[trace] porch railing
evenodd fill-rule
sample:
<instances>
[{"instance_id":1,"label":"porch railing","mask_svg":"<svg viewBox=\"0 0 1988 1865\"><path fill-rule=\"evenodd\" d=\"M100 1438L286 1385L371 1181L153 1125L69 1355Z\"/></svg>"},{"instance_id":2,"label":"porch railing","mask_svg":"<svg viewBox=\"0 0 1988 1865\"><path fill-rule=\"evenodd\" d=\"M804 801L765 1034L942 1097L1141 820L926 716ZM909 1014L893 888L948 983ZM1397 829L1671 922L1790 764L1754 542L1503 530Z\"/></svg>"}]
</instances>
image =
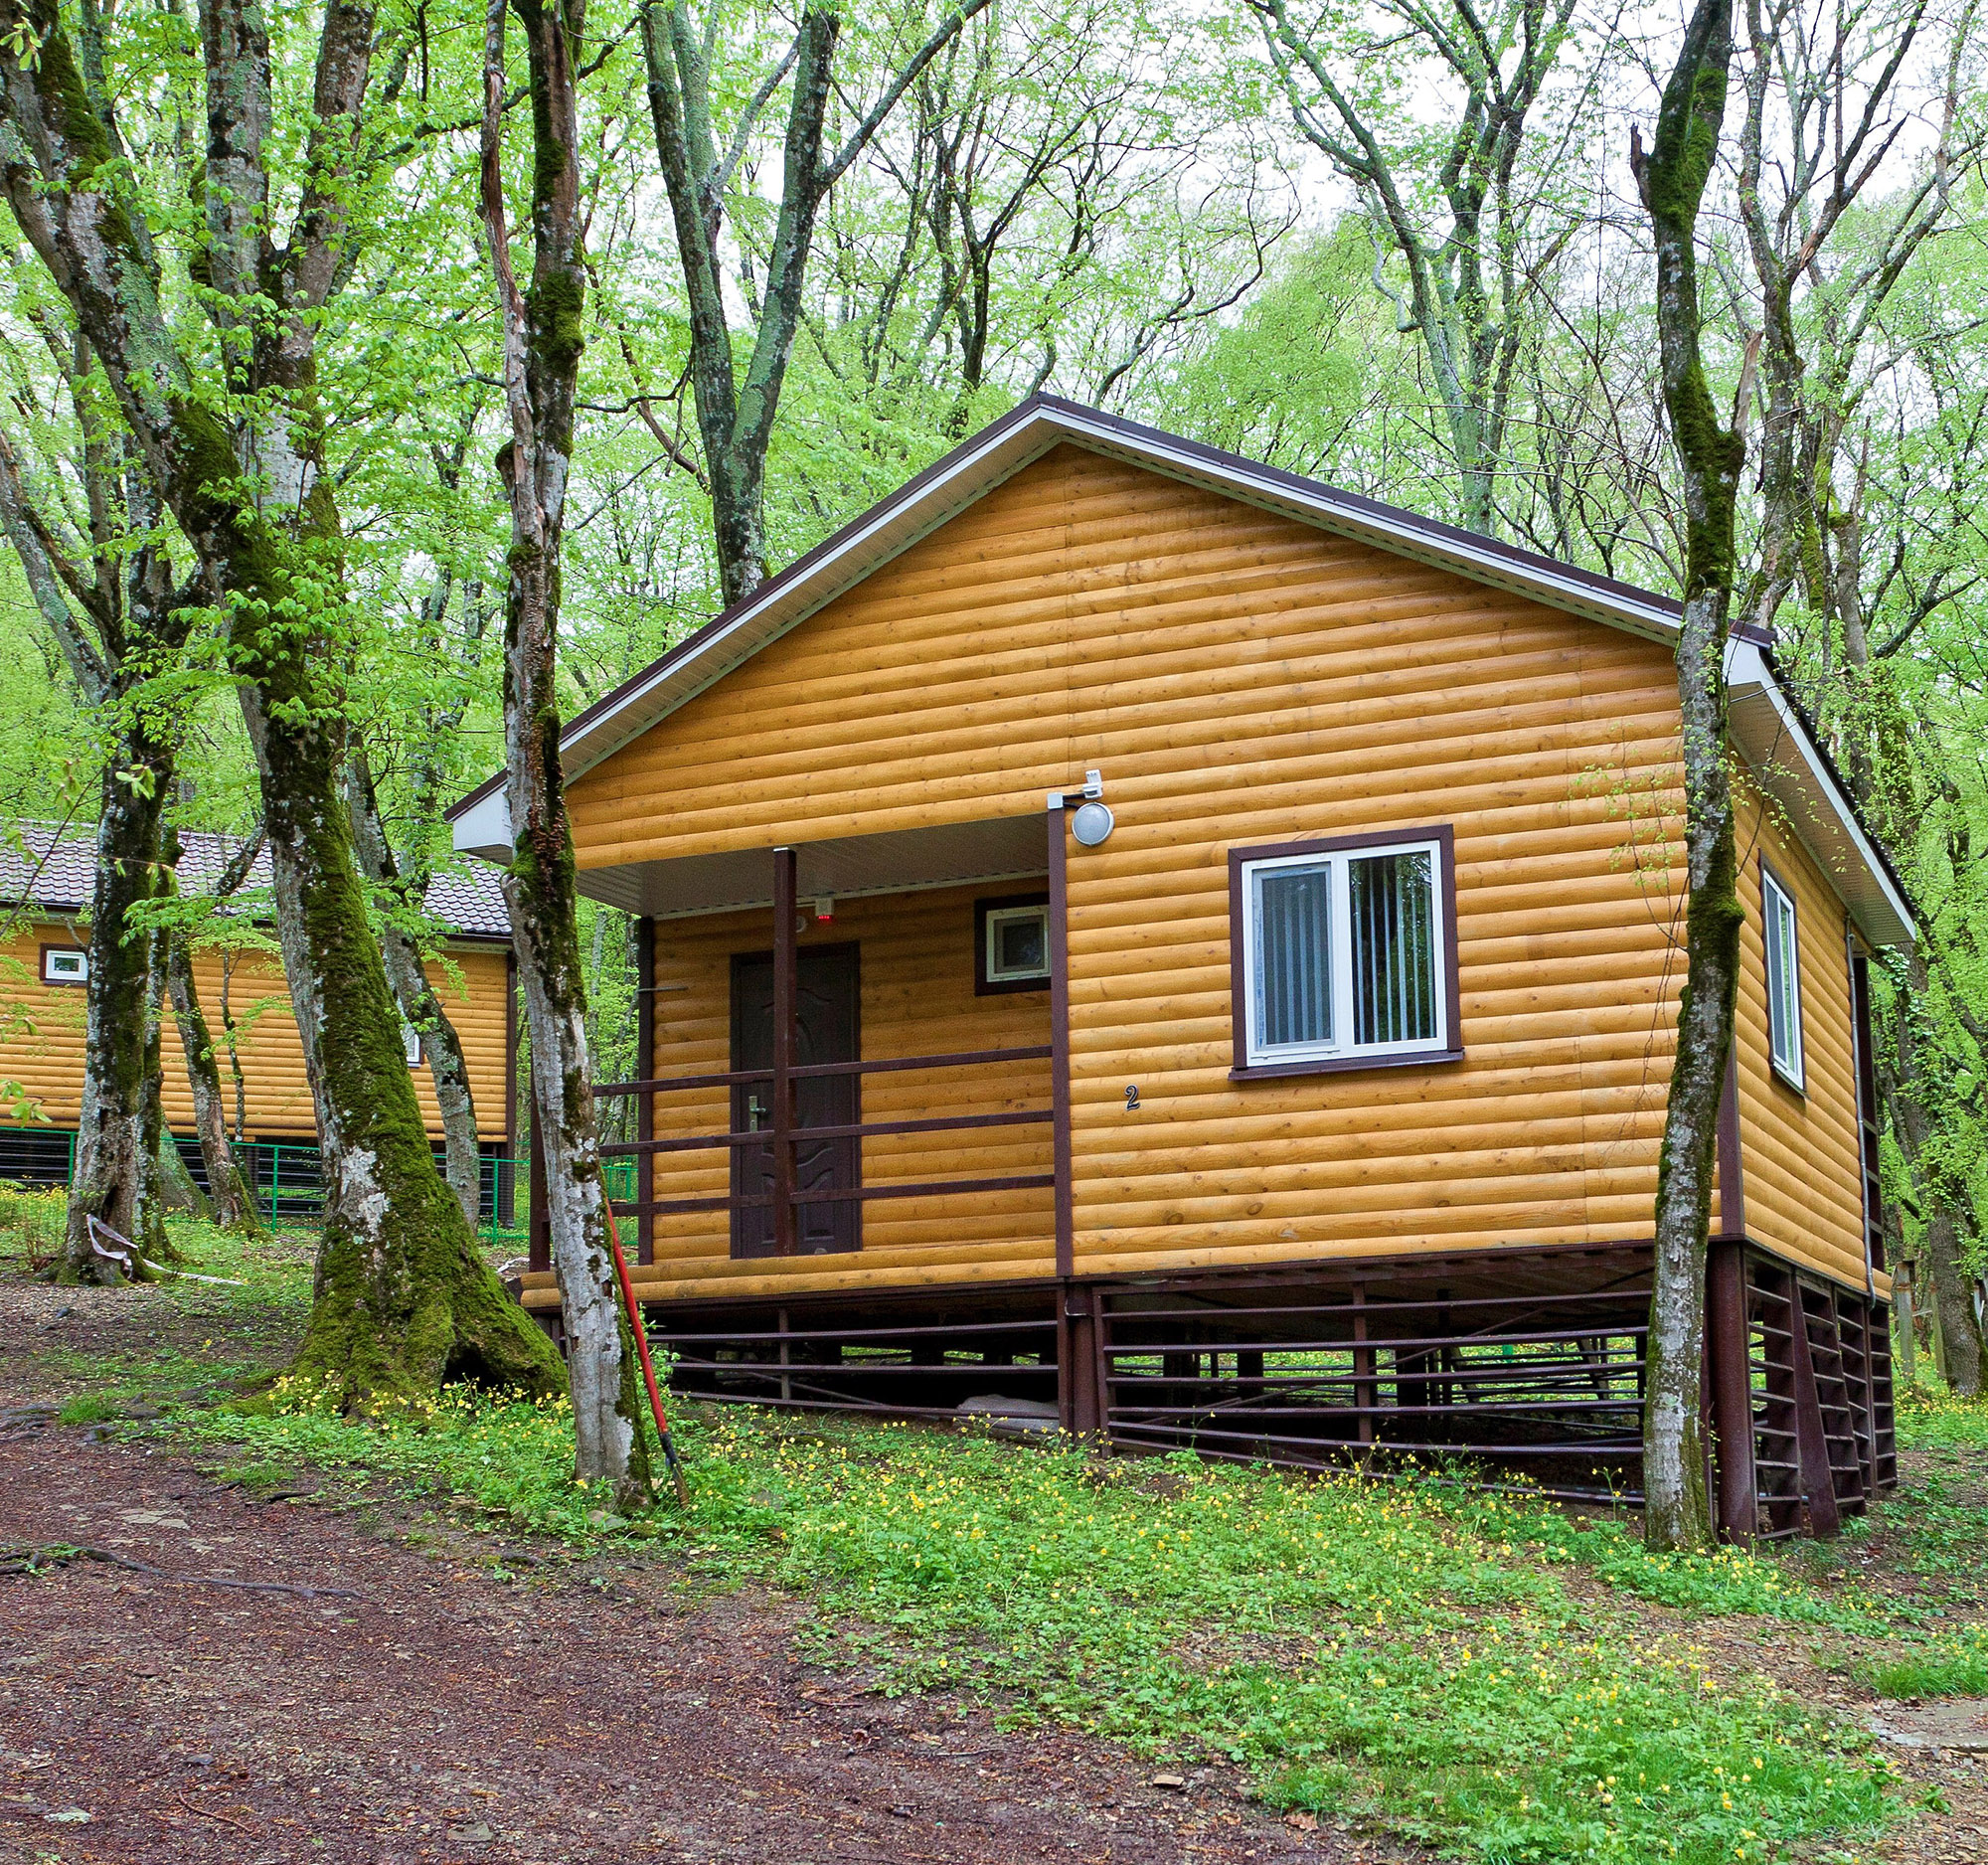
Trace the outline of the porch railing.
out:
<instances>
[{"instance_id":1,"label":"porch railing","mask_svg":"<svg viewBox=\"0 0 1988 1865\"><path fill-rule=\"evenodd\" d=\"M795 1118L792 1094L781 1092L781 1082L996 1065L1051 1059L1054 1050L1048 1044L874 1060L796 1065L791 1068L718 1072L596 1085L596 1099L773 1084L772 1123L764 1128L636 1140L601 1146L602 1159L639 1159L660 1155L750 1146L772 1148L774 1192L657 1199L637 1196L613 1201L616 1214L642 1219L645 1243L653 1217L770 1208L774 1213L775 1255L796 1254L799 1209L811 1205L1054 1188L1055 1173L1012 1173L984 1177L908 1180L804 1190L793 1186L792 1149L799 1142L1045 1124L1056 1118L1053 1107L921 1116L831 1125L805 1125Z\"/></svg>"}]
</instances>

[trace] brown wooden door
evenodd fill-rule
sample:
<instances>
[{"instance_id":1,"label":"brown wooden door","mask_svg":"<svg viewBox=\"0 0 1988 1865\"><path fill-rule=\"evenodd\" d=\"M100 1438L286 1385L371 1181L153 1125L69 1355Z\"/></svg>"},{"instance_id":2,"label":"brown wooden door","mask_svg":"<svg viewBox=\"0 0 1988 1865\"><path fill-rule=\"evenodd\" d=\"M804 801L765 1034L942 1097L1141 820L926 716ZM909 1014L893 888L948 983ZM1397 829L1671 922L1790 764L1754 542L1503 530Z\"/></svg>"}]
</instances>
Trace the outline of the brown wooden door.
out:
<instances>
[{"instance_id":1,"label":"brown wooden door","mask_svg":"<svg viewBox=\"0 0 1988 1865\"><path fill-rule=\"evenodd\" d=\"M795 1066L860 1060L858 945L849 943L805 948L799 954ZM732 973L732 1070L769 1069L772 1062L772 959L770 953L735 954ZM855 1189L860 1183L861 1141L854 1137L811 1139L804 1134L794 1142L796 1190ZM797 1208L798 1249L803 1255L853 1251L861 1245L861 1202L853 1199L802 1203ZM795 1084L798 1128L841 1127L860 1122L860 1077L803 1078ZM771 1257L776 1247L773 1210L769 1204L732 1210L731 1250L734 1258ZM771 1144L733 1148L733 1197L770 1197L773 1180ZM756 1130L770 1123L771 1084L763 1082L733 1088L733 1130Z\"/></svg>"}]
</instances>

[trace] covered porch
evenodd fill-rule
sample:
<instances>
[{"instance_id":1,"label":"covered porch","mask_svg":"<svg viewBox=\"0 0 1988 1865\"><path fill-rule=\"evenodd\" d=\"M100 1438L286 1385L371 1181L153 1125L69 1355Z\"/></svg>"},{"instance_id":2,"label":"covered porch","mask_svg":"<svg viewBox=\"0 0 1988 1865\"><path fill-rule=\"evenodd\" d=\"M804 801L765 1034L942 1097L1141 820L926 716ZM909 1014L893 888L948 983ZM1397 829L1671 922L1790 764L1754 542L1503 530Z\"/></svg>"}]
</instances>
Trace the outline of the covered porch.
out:
<instances>
[{"instance_id":1,"label":"covered porch","mask_svg":"<svg viewBox=\"0 0 1988 1865\"><path fill-rule=\"evenodd\" d=\"M661 1302L1055 1277L1070 1274L1068 956L1064 895L1065 811L1059 794L1029 814L582 870L581 890L636 917L638 1079L596 1084L597 1098L633 1101L632 1139L602 1146L643 1298ZM534 1199L527 1305L551 1307L549 1228Z\"/></svg>"}]
</instances>

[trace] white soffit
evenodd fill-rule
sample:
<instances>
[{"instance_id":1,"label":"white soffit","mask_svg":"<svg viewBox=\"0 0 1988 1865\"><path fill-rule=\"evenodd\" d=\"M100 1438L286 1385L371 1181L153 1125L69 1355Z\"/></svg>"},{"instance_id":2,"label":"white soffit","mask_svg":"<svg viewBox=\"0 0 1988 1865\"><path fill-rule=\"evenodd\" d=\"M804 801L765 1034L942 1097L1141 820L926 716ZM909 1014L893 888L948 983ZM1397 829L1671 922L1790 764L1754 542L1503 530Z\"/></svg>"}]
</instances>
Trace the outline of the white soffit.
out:
<instances>
[{"instance_id":1,"label":"white soffit","mask_svg":"<svg viewBox=\"0 0 1988 1865\"><path fill-rule=\"evenodd\" d=\"M823 897L838 900L996 880L1023 880L1047 874L1050 816L1040 810L1027 815L896 831L797 845L797 895L804 902ZM772 850L759 848L712 853L580 871L579 886L585 896L636 915L666 919L772 904Z\"/></svg>"}]
</instances>

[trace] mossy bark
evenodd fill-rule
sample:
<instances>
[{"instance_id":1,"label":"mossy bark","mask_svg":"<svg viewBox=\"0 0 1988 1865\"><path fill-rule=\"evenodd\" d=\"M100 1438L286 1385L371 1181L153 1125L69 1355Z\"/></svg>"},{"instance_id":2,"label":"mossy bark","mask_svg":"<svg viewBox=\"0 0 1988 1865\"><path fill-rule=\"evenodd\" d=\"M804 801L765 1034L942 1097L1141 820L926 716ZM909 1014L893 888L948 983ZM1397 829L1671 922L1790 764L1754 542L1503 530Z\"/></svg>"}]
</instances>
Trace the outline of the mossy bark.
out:
<instances>
[{"instance_id":1,"label":"mossy bark","mask_svg":"<svg viewBox=\"0 0 1988 1865\"><path fill-rule=\"evenodd\" d=\"M382 931L382 950L388 978L403 1017L417 1036L430 1077L444 1130L445 1175L472 1228L480 1213L482 1167L473 1098L460 1040L439 996L428 978L418 949L400 928L389 923ZM374 888L397 897L405 908L423 905L402 876L381 815L369 763L362 749L354 748L347 761L346 787L355 851L363 875Z\"/></svg>"},{"instance_id":2,"label":"mossy bark","mask_svg":"<svg viewBox=\"0 0 1988 1865\"><path fill-rule=\"evenodd\" d=\"M608 1482L624 1508L648 1503L651 1487L638 1389L609 1246L607 1201L591 1095L574 854L564 796L556 671L564 508L570 476L584 286L576 76L584 6L511 0L524 31L532 101L534 264L530 288L520 292L511 266L502 172L506 0L493 0L486 18L481 202L504 339L505 386L512 432L501 462L511 502L504 686L507 791L515 853L504 883L531 1040L533 1104L567 1343L579 1477Z\"/></svg>"},{"instance_id":3,"label":"mossy bark","mask_svg":"<svg viewBox=\"0 0 1988 1865\"><path fill-rule=\"evenodd\" d=\"M1969 1186L1954 1182L1944 1163L1950 1154L1936 1142L1934 1119L1920 1100L1929 1066L1937 1063L1923 1028L1921 1008L1930 996L1931 980L1922 939L1907 957L1896 1013L1898 1048L1898 1087L1890 1102L1901 1148L1917 1184L1924 1223L1920 1246L1926 1272L1920 1286L1931 1288L1931 1325L1938 1369L1956 1393L1970 1397L1981 1395L1988 1354L1973 1298L1972 1279L1963 1262L1960 1213L1970 1206Z\"/></svg>"},{"instance_id":4,"label":"mossy bark","mask_svg":"<svg viewBox=\"0 0 1988 1865\"><path fill-rule=\"evenodd\" d=\"M1655 137L1646 158L1633 131L1630 158L1656 238L1657 318L1666 407L1682 474L1687 530L1686 574L1676 658L1686 812L1686 959L1654 1213L1655 1265L1644 1382L1645 1540L1660 1551L1704 1547L1713 1539L1700 1419L1708 1240L1718 1120L1732 1040L1742 914L1737 891L1738 862L1729 768L1724 657L1735 571L1735 510L1745 445L1739 430L1722 424L1705 380L1694 245L1697 217L1720 140L1732 55L1732 0L1699 0L1661 101Z\"/></svg>"},{"instance_id":5,"label":"mossy bark","mask_svg":"<svg viewBox=\"0 0 1988 1865\"><path fill-rule=\"evenodd\" d=\"M155 1141L151 1090L158 1062L157 1035L151 1020L153 937L131 916L162 892L161 821L169 759L162 748L150 747L156 762L119 767L115 760L104 771L91 908L83 1084L66 1239L58 1279L76 1283L107 1283L123 1277L116 1259L105 1255L91 1221L129 1241L145 1256L158 1257L164 1246L163 1223L152 1195Z\"/></svg>"}]
</instances>

